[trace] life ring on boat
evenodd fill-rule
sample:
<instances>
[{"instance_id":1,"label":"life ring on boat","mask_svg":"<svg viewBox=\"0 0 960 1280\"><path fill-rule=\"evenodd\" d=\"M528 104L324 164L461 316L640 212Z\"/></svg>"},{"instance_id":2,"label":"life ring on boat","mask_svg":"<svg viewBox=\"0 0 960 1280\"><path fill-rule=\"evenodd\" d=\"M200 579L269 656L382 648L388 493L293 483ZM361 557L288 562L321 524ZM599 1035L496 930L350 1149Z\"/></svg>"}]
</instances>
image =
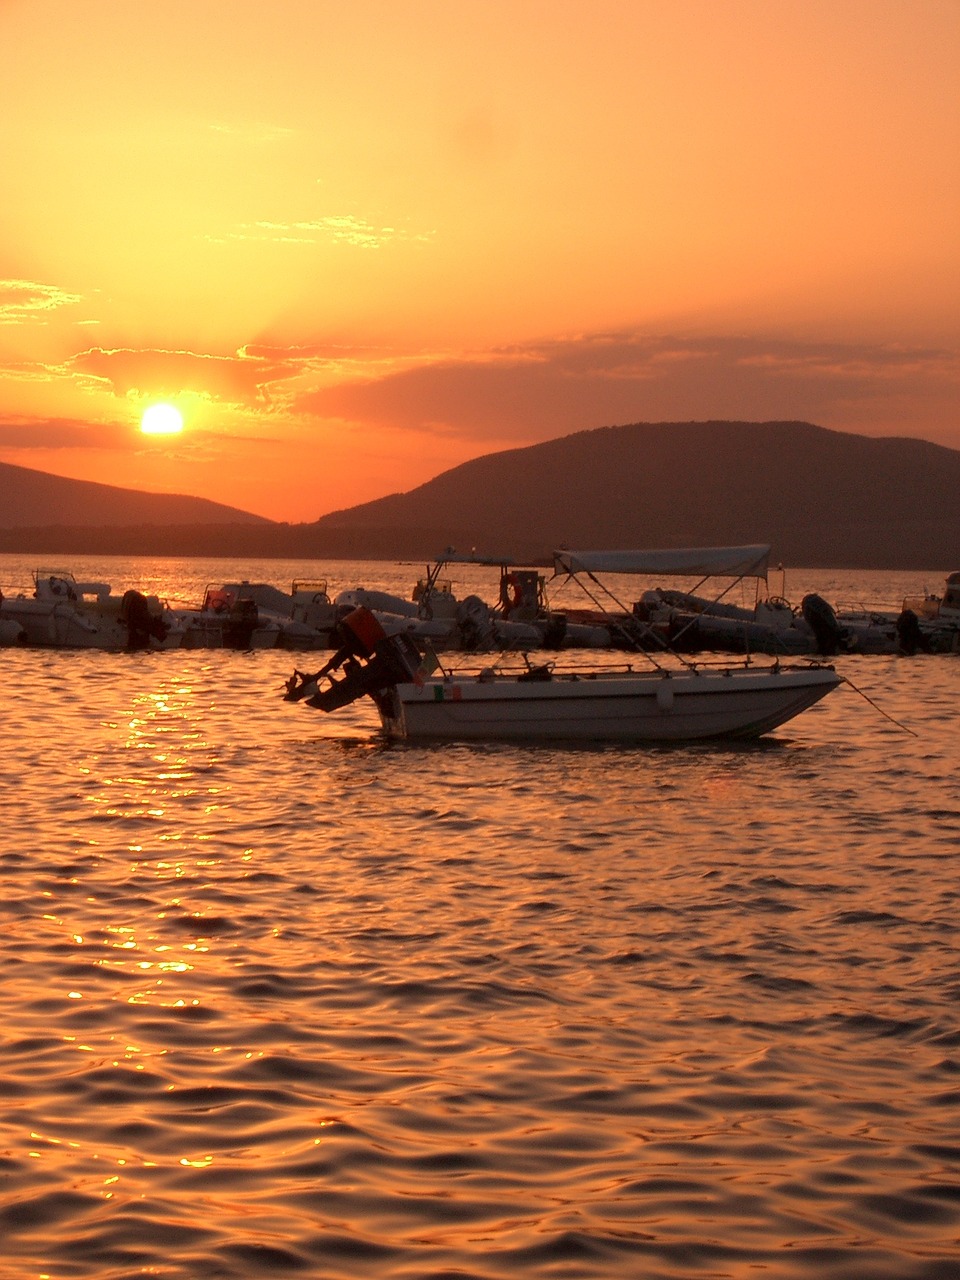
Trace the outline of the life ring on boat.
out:
<instances>
[{"instance_id":1,"label":"life ring on boat","mask_svg":"<svg viewBox=\"0 0 960 1280\"><path fill-rule=\"evenodd\" d=\"M508 572L501 577L500 594L500 602L504 613L508 615L523 603L523 591L521 582L518 574L514 572Z\"/></svg>"}]
</instances>

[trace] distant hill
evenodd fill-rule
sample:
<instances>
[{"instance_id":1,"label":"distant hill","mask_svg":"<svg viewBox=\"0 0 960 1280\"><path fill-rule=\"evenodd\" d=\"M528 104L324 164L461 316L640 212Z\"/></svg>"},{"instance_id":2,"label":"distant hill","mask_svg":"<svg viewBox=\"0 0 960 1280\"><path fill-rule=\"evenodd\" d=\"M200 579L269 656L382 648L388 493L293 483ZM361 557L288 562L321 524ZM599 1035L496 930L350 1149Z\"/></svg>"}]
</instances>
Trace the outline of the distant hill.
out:
<instances>
[{"instance_id":1,"label":"distant hill","mask_svg":"<svg viewBox=\"0 0 960 1280\"><path fill-rule=\"evenodd\" d=\"M269 524L264 518L206 499L186 496L150 493L93 482L70 479L18 466L0 463L0 529L13 529L49 525L90 527L137 525L178 525Z\"/></svg>"},{"instance_id":2,"label":"distant hill","mask_svg":"<svg viewBox=\"0 0 960 1280\"><path fill-rule=\"evenodd\" d=\"M775 560L808 567L953 568L960 566L960 452L915 439L878 439L832 431L803 422L712 422L630 424L585 431L530 447L490 454L447 471L418 488L325 516L314 526L322 542L333 543L352 533L355 547L415 543L434 555L447 544L525 559L543 559L556 545L585 548L652 547L770 542Z\"/></svg>"},{"instance_id":3,"label":"distant hill","mask_svg":"<svg viewBox=\"0 0 960 1280\"><path fill-rule=\"evenodd\" d=\"M624 425L584 431L534 446L490 454L447 471L415 489L330 514L311 524L279 524L202 499L141 493L0 466L0 551L75 554L154 554L310 558L433 559L447 546L546 564L555 546L602 549L767 542L774 558L790 566L954 570L960 568L960 452L915 439L878 439L832 431L803 422L711 422Z\"/></svg>"}]
</instances>

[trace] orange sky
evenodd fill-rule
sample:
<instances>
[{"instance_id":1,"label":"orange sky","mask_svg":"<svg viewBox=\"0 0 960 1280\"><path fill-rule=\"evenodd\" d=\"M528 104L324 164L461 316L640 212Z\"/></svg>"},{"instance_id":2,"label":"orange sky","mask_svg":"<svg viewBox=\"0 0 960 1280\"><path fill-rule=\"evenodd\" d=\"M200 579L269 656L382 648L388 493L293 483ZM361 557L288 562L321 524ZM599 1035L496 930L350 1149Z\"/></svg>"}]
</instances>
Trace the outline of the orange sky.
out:
<instances>
[{"instance_id":1,"label":"orange sky","mask_svg":"<svg viewBox=\"0 0 960 1280\"><path fill-rule=\"evenodd\" d=\"M412 486L479 454L614 423L715 418L803 419L843 431L919 437L960 449L960 0L406 0L272 0L0 0L0 461L148 490L202 494L277 519L300 521ZM142 409L158 399L175 403L187 424L179 437L144 437L138 429Z\"/></svg>"}]
</instances>

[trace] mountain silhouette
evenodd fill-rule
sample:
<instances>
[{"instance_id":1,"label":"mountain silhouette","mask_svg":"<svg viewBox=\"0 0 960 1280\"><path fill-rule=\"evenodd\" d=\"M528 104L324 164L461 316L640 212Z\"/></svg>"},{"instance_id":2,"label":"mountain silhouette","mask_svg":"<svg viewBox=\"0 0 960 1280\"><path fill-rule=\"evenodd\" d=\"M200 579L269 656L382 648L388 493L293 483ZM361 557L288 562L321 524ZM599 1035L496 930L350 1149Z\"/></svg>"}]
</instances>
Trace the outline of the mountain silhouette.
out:
<instances>
[{"instance_id":1,"label":"mountain silhouette","mask_svg":"<svg viewBox=\"0 0 960 1280\"><path fill-rule=\"evenodd\" d=\"M418 487L299 524L275 523L204 499L141 493L0 465L0 551L301 557L308 558L435 559L446 547L546 564L554 547L595 549L771 543L773 559L793 566L955 570L960 564L957 506L960 489L960 452L914 438L874 438L833 431L806 422L715 422L643 423L587 430L536 445L489 454L446 471Z\"/></svg>"},{"instance_id":2,"label":"mountain silhouette","mask_svg":"<svg viewBox=\"0 0 960 1280\"><path fill-rule=\"evenodd\" d=\"M546 557L555 546L602 549L770 542L775 558L800 566L950 568L960 562L957 509L960 492L960 452L917 439L880 439L832 431L808 423L712 421L626 425L589 430L529 447L491 454L451 469L413 490L324 516L314 528L326 539L352 532L356 540L401 544L435 537L433 555L446 545L531 559Z\"/></svg>"},{"instance_id":3,"label":"mountain silhouette","mask_svg":"<svg viewBox=\"0 0 960 1280\"><path fill-rule=\"evenodd\" d=\"M63 526L90 526L152 524L160 525L183 524L268 523L263 518L204 498L144 492L95 482L70 479L14 465L0 463L0 528L8 529L39 526L54 523Z\"/></svg>"}]
</instances>

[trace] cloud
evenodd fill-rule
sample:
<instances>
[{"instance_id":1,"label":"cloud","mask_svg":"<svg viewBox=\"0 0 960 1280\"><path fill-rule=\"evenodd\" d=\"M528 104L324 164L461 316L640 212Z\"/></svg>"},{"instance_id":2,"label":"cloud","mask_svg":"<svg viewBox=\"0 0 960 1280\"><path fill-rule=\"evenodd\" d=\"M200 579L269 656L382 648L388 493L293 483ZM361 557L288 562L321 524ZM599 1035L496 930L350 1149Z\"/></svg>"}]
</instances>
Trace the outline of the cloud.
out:
<instances>
[{"instance_id":1,"label":"cloud","mask_svg":"<svg viewBox=\"0 0 960 1280\"><path fill-rule=\"evenodd\" d=\"M110 350L94 347L78 354L69 361L71 372L108 382L117 395L174 395L184 392L192 392L239 405L261 407L270 401L270 386L298 376L312 359L298 350L243 348L229 356L199 354L187 351L123 348Z\"/></svg>"},{"instance_id":2,"label":"cloud","mask_svg":"<svg viewBox=\"0 0 960 1280\"><path fill-rule=\"evenodd\" d=\"M425 242L432 238L430 234L419 232L415 233L390 225L375 225L362 218L351 215L330 215L318 219L286 222L261 221L240 224L237 229L224 235L206 237L219 243L226 241L250 241L292 245L314 245L324 243L346 244L361 249L377 249L394 242Z\"/></svg>"},{"instance_id":3,"label":"cloud","mask_svg":"<svg viewBox=\"0 0 960 1280\"><path fill-rule=\"evenodd\" d=\"M960 358L952 351L804 342L756 337L657 337L627 332L589 335L496 350L467 359L438 360L369 380L319 388L297 397L298 411L363 424L469 437L473 441L531 443L591 427L642 421L730 419L749 420L809 420L841 430L946 438L956 431L955 407L960 389Z\"/></svg>"},{"instance_id":4,"label":"cloud","mask_svg":"<svg viewBox=\"0 0 960 1280\"><path fill-rule=\"evenodd\" d=\"M28 323L45 323L49 313L80 302L81 297L54 286L25 280L5 279L0 281L0 325L20 325Z\"/></svg>"},{"instance_id":5,"label":"cloud","mask_svg":"<svg viewBox=\"0 0 960 1280\"><path fill-rule=\"evenodd\" d=\"M87 449L133 451L139 444L131 431L129 424L113 423L93 423L61 418L47 419L33 419L14 417L0 421L0 448L20 450L53 449Z\"/></svg>"}]
</instances>

